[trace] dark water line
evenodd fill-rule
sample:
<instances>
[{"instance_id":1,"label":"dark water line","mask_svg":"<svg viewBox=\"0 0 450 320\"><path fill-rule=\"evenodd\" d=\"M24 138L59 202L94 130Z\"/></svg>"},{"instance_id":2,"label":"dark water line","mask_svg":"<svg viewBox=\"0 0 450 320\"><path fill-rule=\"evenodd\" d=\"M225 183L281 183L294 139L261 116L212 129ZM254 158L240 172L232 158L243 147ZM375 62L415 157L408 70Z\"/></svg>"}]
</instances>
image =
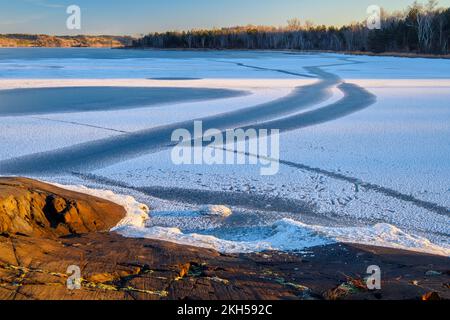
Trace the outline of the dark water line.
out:
<instances>
[{"instance_id":1,"label":"dark water line","mask_svg":"<svg viewBox=\"0 0 450 320\"><path fill-rule=\"evenodd\" d=\"M99 126L82 123L73 121L68 121L56 119L52 119L43 117L29 117L31 118L41 120L49 121L53 122L70 124L79 126L83 126L92 128L104 130L111 131L119 133L129 133L129 132L106 127Z\"/></svg>"},{"instance_id":2,"label":"dark water line","mask_svg":"<svg viewBox=\"0 0 450 320\"><path fill-rule=\"evenodd\" d=\"M444 206L428 201L419 199L413 196L398 191L391 188L368 182L366 182L358 178L327 170L302 164L284 160L266 159L272 161L279 161L280 164L329 177L334 179L354 184L356 188L362 187L362 188L380 193L388 197L411 203L416 206L444 216L450 217L450 209ZM259 156L246 152L243 155L259 158ZM225 151L229 152L240 153L234 150L229 150L225 148L220 148Z\"/></svg>"},{"instance_id":3,"label":"dark water line","mask_svg":"<svg viewBox=\"0 0 450 320\"><path fill-rule=\"evenodd\" d=\"M217 191L194 189L175 187L149 186L138 187L129 185L124 182L111 179L106 177L88 173L72 172L72 175L88 181L104 185L122 188L136 191L149 196L165 200L181 202L196 205L214 205L218 204L237 207L254 210L267 211L288 212L315 215L312 209L307 203L303 201L286 198L270 196L262 194L240 192L222 191Z\"/></svg>"}]
</instances>

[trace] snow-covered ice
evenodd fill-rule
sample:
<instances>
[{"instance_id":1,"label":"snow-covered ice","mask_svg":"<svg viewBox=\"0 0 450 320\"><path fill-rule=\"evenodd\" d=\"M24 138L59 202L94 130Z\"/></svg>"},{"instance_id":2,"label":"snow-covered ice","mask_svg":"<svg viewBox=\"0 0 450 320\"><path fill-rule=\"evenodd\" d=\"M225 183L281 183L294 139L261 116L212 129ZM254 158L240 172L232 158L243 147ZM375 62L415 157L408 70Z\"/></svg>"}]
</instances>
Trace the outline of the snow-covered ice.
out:
<instances>
[{"instance_id":1,"label":"snow-covered ice","mask_svg":"<svg viewBox=\"0 0 450 320\"><path fill-rule=\"evenodd\" d=\"M274 176L259 176L259 168L251 165L177 166L172 163L169 149L153 150L136 157L77 173L35 174L35 178L70 185L74 184L89 186L71 188L109 199L126 207L129 214L114 230L126 236L159 239L216 249L225 252L243 252L267 250L302 250L308 247L340 241L392 247L450 256L450 66L448 60L353 56L333 54L287 54L283 52L147 52L95 50L34 50L15 51L0 49L0 89L97 86L162 88L166 87L223 89L248 91L249 95L223 99L176 103L122 110L0 117L0 175L2 161L32 154L40 154L98 140L123 136L138 131L256 106L288 96L296 88L318 83L313 66L367 90L376 97L376 102L367 108L334 120L282 133L280 143L281 172ZM320 109L344 99L344 93L334 84L330 89L331 95L323 101L286 115L276 115L277 119Z\"/></svg>"}]
</instances>

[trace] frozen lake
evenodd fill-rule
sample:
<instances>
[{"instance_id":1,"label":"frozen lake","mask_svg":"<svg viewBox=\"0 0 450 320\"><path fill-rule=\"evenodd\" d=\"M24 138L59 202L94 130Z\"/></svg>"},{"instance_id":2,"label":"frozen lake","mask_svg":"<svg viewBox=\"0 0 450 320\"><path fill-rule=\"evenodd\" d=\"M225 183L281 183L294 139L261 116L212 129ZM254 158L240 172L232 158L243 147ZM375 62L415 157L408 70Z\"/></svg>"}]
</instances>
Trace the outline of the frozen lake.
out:
<instances>
[{"instance_id":1,"label":"frozen lake","mask_svg":"<svg viewBox=\"0 0 450 320\"><path fill-rule=\"evenodd\" d=\"M450 61L441 59L419 59L277 52L220 51L214 52L114 50L98 49L37 49L0 49L0 175L24 175L58 183L111 190L118 194L130 195L151 208L149 221L142 225L131 218L117 229L126 236L149 237L213 248L227 252L255 251L268 249L297 250L333 241L366 243L450 255ZM191 128L194 120L203 120L204 127L224 130L242 127L280 129L280 171L275 176L261 176L258 167L253 165L175 165L171 159L170 134L177 128ZM205 205L225 205L234 213L224 219L204 210Z\"/></svg>"}]
</instances>

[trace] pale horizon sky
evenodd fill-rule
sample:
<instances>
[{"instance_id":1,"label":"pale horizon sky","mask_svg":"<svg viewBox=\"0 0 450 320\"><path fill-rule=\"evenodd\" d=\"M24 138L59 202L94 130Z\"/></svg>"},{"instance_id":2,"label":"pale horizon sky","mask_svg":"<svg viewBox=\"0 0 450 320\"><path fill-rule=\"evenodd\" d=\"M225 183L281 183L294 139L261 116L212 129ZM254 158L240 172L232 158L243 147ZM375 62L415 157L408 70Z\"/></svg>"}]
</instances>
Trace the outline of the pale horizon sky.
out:
<instances>
[{"instance_id":1,"label":"pale horizon sky","mask_svg":"<svg viewBox=\"0 0 450 320\"><path fill-rule=\"evenodd\" d=\"M369 5L378 5L389 11L402 10L414 2L411 0L254 0L130 0L126 1L102 0L0 0L0 34L11 33L37 33L57 35L90 34L135 35L172 30L187 30L195 28L204 28L225 27L250 24L279 26L286 25L287 19L298 18L303 22L309 20L316 24L335 25L341 25L356 21L362 21L367 17L366 10ZM82 11L81 23L82 29L71 31L66 28L66 20L68 16L65 9L70 5L78 5ZM450 0L440 0L439 4L443 7L450 7Z\"/></svg>"}]
</instances>

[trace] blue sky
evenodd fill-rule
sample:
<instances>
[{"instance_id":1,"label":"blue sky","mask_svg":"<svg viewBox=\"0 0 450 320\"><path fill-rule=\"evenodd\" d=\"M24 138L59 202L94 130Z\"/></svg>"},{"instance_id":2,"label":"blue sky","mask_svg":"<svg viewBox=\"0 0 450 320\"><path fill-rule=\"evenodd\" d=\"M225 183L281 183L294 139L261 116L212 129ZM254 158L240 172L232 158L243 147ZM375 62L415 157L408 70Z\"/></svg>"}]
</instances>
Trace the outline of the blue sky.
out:
<instances>
[{"instance_id":1,"label":"blue sky","mask_svg":"<svg viewBox=\"0 0 450 320\"><path fill-rule=\"evenodd\" d=\"M36 33L59 34L73 34L74 32L66 29L66 7L75 3L82 9L82 29L75 33L94 34L126 34L137 35L150 32L170 30L182 30L196 28L205 28L253 24L273 25L277 26L286 24L287 20L295 17L303 21L310 20L317 24L340 25L354 21L362 21L366 16L366 10L369 5L376 4L390 11L406 8L414 0L278 0L125 0L60 0L0 0L0 33ZM450 0L440 0L440 6L450 7Z\"/></svg>"}]
</instances>

